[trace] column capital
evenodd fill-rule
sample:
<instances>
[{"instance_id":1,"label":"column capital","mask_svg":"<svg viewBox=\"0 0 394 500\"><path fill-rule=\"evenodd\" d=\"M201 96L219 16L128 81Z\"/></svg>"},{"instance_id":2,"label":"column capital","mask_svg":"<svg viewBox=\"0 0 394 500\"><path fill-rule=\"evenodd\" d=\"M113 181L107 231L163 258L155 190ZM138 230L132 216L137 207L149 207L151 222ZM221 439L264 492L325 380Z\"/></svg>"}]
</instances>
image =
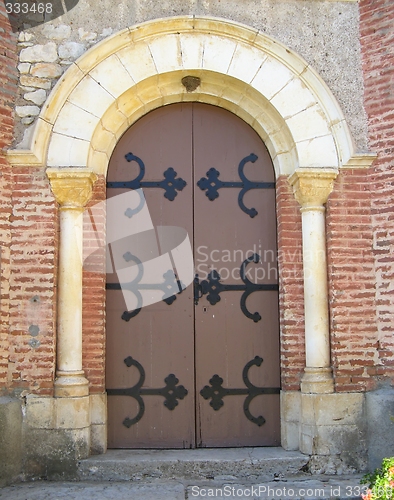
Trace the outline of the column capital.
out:
<instances>
[{"instance_id":1,"label":"column capital","mask_svg":"<svg viewBox=\"0 0 394 500\"><path fill-rule=\"evenodd\" d=\"M62 208L80 208L84 207L91 197L93 184L97 179L97 175L93 172L86 169L78 168L47 168L46 173L50 181L52 191L56 200Z\"/></svg>"},{"instance_id":2,"label":"column capital","mask_svg":"<svg viewBox=\"0 0 394 500\"><path fill-rule=\"evenodd\" d=\"M331 169L305 169L297 169L289 178L289 182L293 189L294 195L296 199L303 208L312 207L322 207L327 201L329 195L332 191L334 181L338 174L337 170Z\"/></svg>"}]
</instances>

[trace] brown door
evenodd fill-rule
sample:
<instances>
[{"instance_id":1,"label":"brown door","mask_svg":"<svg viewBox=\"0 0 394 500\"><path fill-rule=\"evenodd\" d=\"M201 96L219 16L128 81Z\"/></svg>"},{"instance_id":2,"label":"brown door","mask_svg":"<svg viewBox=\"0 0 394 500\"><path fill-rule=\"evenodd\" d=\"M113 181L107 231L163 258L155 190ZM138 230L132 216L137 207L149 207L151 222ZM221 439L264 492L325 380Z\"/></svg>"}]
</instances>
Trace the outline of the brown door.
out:
<instances>
[{"instance_id":1,"label":"brown door","mask_svg":"<svg viewBox=\"0 0 394 500\"><path fill-rule=\"evenodd\" d=\"M128 309L116 274L107 274L107 346L108 438L109 448L168 448L252 446L279 446L279 342L274 173L271 160L262 141L250 127L232 113L213 106L190 103L172 105L155 110L141 119L126 132L117 145L110 162L107 188L108 198L139 188L143 190L153 227L174 226L187 230L194 253L195 282L180 293L145 307ZM157 229L133 236L133 245L145 249L157 246ZM164 295L166 278L164 273L139 286ZM125 212L107 219L107 226L124 224ZM142 277L145 262L156 255L154 251L136 268ZM127 237L121 247L127 250Z\"/></svg>"}]
</instances>

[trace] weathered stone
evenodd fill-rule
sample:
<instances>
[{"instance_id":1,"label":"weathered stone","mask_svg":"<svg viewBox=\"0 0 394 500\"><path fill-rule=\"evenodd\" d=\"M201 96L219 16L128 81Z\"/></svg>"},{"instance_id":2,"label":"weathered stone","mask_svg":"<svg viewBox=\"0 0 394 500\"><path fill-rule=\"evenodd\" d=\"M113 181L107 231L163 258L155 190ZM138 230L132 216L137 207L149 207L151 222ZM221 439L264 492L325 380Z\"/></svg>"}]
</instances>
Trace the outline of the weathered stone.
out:
<instances>
[{"instance_id":1,"label":"weathered stone","mask_svg":"<svg viewBox=\"0 0 394 500\"><path fill-rule=\"evenodd\" d=\"M67 42L59 46L59 55L61 59L71 60L75 60L85 52L85 46L82 44L75 42L70 41L72 42Z\"/></svg>"},{"instance_id":2,"label":"weathered stone","mask_svg":"<svg viewBox=\"0 0 394 500\"><path fill-rule=\"evenodd\" d=\"M47 24L43 27L42 34L48 38L55 40L62 40L70 37L71 33L71 27L67 25L61 25L56 27L49 24Z\"/></svg>"},{"instance_id":3,"label":"weathered stone","mask_svg":"<svg viewBox=\"0 0 394 500\"><path fill-rule=\"evenodd\" d=\"M25 117L21 119L21 123L26 126L27 126L33 123L35 119L35 117L31 117L33 116L29 117Z\"/></svg>"},{"instance_id":4,"label":"weathered stone","mask_svg":"<svg viewBox=\"0 0 394 500\"><path fill-rule=\"evenodd\" d=\"M38 77L51 78L55 78L61 75L63 71L60 65L55 63L37 63L32 66L31 73L32 75Z\"/></svg>"},{"instance_id":5,"label":"weathered stone","mask_svg":"<svg viewBox=\"0 0 394 500\"><path fill-rule=\"evenodd\" d=\"M45 102L46 98L47 95L45 90L41 89L31 92L27 93L24 95L24 99L31 101L35 104L39 106L43 104Z\"/></svg>"},{"instance_id":6,"label":"weathered stone","mask_svg":"<svg viewBox=\"0 0 394 500\"><path fill-rule=\"evenodd\" d=\"M21 42L27 42L31 41L34 37L34 35L30 33L22 31L19 35L18 37L18 41Z\"/></svg>"},{"instance_id":7,"label":"weathered stone","mask_svg":"<svg viewBox=\"0 0 394 500\"><path fill-rule=\"evenodd\" d=\"M93 32L86 31L82 28L78 28L78 33L80 40L85 41L92 41L96 39L97 37L97 33Z\"/></svg>"},{"instance_id":8,"label":"weathered stone","mask_svg":"<svg viewBox=\"0 0 394 500\"><path fill-rule=\"evenodd\" d=\"M32 76L22 75L20 79L20 84L23 86L39 88L46 89L50 89L51 87L51 83L47 80L40 78Z\"/></svg>"},{"instance_id":9,"label":"weathered stone","mask_svg":"<svg viewBox=\"0 0 394 500\"><path fill-rule=\"evenodd\" d=\"M29 72L31 65L30 63L20 63L17 68L20 73L23 74L29 73Z\"/></svg>"},{"instance_id":10,"label":"weathered stone","mask_svg":"<svg viewBox=\"0 0 394 500\"><path fill-rule=\"evenodd\" d=\"M109 36L113 33L113 29L111 28L107 28L103 29L99 36L104 38Z\"/></svg>"},{"instance_id":11,"label":"weathered stone","mask_svg":"<svg viewBox=\"0 0 394 500\"><path fill-rule=\"evenodd\" d=\"M393 388L384 388L379 390L366 393L366 408L368 427L368 469L372 470L380 466L383 458L393 456L394 444L394 392Z\"/></svg>"},{"instance_id":12,"label":"weathered stone","mask_svg":"<svg viewBox=\"0 0 394 500\"><path fill-rule=\"evenodd\" d=\"M31 47L23 49L20 54L20 62L55 62L58 57L55 43L50 42L45 45L35 45Z\"/></svg>"},{"instance_id":13,"label":"weathered stone","mask_svg":"<svg viewBox=\"0 0 394 500\"><path fill-rule=\"evenodd\" d=\"M16 114L20 117L22 118L32 116L38 116L40 109L36 106L31 106L27 105L29 106L16 106Z\"/></svg>"},{"instance_id":14,"label":"weathered stone","mask_svg":"<svg viewBox=\"0 0 394 500\"><path fill-rule=\"evenodd\" d=\"M20 401L9 397L0 397L0 487L10 483L14 481L21 471L22 451L22 414Z\"/></svg>"}]
</instances>

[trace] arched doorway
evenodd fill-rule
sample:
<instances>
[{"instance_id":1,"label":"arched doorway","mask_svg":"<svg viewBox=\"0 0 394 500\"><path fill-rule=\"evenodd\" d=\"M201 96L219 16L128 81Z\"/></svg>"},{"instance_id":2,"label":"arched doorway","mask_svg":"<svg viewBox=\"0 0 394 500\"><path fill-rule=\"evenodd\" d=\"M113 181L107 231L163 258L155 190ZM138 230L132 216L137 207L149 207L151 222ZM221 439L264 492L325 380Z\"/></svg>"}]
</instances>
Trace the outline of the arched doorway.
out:
<instances>
[{"instance_id":1,"label":"arched doorway","mask_svg":"<svg viewBox=\"0 0 394 500\"><path fill-rule=\"evenodd\" d=\"M128 308L116 272L107 279L107 379L109 447L179 447L280 445L279 391L280 381L279 356L278 286L276 252L275 177L271 159L264 144L252 128L232 113L214 106L198 103L182 103L160 108L144 116L125 133L116 146L109 165L107 180L107 192L109 199L132 189L142 188L154 227L175 226L186 229L192 244L196 277L194 284L162 301L143 307ZM166 284L170 287L172 269L144 280L144 261L155 245L156 235L153 229L134 236L120 245L123 259L136 266L129 276L134 285L125 292L137 295L148 289L164 294ZM135 213L135 206L128 213L123 210L108 218L107 225L122 224Z\"/></svg>"}]
</instances>

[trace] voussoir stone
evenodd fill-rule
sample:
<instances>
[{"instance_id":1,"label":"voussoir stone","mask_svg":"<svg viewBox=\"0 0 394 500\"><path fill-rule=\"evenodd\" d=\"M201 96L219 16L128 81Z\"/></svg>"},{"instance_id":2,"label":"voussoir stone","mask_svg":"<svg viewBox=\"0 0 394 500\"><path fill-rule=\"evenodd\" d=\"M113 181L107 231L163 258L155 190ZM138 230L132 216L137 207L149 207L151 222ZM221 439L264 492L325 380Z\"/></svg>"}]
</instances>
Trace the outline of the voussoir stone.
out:
<instances>
[{"instance_id":1,"label":"voussoir stone","mask_svg":"<svg viewBox=\"0 0 394 500\"><path fill-rule=\"evenodd\" d=\"M61 59L74 60L78 58L80 56L85 52L85 47L82 43L74 42L70 41L70 42L63 43L59 48L59 55Z\"/></svg>"},{"instance_id":2,"label":"voussoir stone","mask_svg":"<svg viewBox=\"0 0 394 500\"><path fill-rule=\"evenodd\" d=\"M60 65L55 63L35 63L31 69L31 73L33 76L47 78L55 78L61 75L63 71Z\"/></svg>"},{"instance_id":3,"label":"voussoir stone","mask_svg":"<svg viewBox=\"0 0 394 500\"><path fill-rule=\"evenodd\" d=\"M34 46L22 49L20 56L20 62L55 62L58 57L56 45L54 42L50 42L44 45L34 45Z\"/></svg>"}]
</instances>

